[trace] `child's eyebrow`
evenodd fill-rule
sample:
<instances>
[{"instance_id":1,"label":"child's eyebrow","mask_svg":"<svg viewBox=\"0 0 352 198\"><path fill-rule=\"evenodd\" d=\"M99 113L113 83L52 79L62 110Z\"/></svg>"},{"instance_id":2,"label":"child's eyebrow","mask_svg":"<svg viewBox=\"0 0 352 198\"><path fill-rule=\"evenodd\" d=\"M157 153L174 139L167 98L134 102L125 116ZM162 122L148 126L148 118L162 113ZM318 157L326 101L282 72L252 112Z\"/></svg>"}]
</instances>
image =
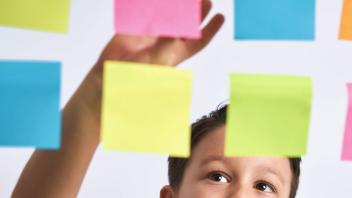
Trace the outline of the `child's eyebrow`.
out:
<instances>
[{"instance_id":1,"label":"child's eyebrow","mask_svg":"<svg viewBox=\"0 0 352 198\"><path fill-rule=\"evenodd\" d=\"M203 166L211 162L216 161L224 162L224 158L223 156L215 155L211 155L213 156L209 156L201 161L200 164L200 166Z\"/></svg>"},{"instance_id":2,"label":"child's eyebrow","mask_svg":"<svg viewBox=\"0 0 352 198\"><path fill-rule=\"evenodd\" d=\"M260 171L271 174L275 176L279 179L282 184L286 183L285 182L285 181L282 175L274 169L269 167L265 167L263 168L259 168L261 169Z\"/></svg>"}]
</instances>

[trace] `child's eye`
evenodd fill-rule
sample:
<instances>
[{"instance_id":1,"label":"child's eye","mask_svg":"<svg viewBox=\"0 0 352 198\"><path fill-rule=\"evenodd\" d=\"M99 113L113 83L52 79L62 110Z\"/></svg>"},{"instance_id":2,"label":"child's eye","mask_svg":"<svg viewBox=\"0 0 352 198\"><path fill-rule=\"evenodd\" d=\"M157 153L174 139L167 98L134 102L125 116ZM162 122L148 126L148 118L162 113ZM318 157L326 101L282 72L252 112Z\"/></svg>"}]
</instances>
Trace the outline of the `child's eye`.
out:
<instances>
[{"instance_id":1,"label":"child's eye","mask_svg":"<svg viewBox=\"0 0 352 198\"><path fill-rule=\"evenodd\" d=\"M276 192L275 188L273 187L274 186L266 182L263 181L261 182L256 183L254 187L258 190L264 192L272 193Z\"/></svg>"},{"instance_id":2,"label":"child's eye","mask_svg":"<svg viewBox=\"0 0 352 198\"><path fill-rule=\"evenodd\" d=\"M213 181L223 183L229 183L230 181L230 180L224 173L218 172L213 172L209 174L207 178Z\"/></svg>"}]
</instances>

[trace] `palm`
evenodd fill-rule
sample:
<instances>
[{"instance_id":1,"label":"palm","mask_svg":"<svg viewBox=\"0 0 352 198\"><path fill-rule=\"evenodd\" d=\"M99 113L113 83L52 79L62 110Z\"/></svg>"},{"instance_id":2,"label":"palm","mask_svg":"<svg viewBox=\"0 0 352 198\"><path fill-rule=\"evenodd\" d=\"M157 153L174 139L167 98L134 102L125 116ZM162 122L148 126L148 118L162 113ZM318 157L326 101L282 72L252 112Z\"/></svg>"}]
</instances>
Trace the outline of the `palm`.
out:
<instances>
[{"instance_id":1,"label":"palm","mask_svg":"<svg viewBox=\"0 0 352 198\"><path fill-rule=\"evenodd\" d=\"M195 54L205 47L211 40L218 31L222 25L224 20L223 16L217 13L204 28L202 31L202 38L198 40L174 38L164 38L145 36L122 35L118 34L114 36L103 52L97 66L101 68L105 60L114 60L138 62L165 65L176 65ZM211 3L207 0L202 0L202 20L206 17L211 7Z\"/></svg>"}]
</instances>

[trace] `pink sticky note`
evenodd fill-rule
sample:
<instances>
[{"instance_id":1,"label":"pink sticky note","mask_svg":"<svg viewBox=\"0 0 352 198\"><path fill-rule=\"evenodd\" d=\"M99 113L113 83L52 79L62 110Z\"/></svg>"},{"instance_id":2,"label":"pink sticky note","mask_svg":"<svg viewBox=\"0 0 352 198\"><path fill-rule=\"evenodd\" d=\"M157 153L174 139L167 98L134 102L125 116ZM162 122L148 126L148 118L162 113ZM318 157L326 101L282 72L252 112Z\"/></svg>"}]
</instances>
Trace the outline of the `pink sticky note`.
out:
<instances>
[{"instance_id":1,"label":"pink sticky note","mask_svg":"<svg viewBox=\"0 0 352 198\"><path fill-rule=\"evenodd\" d=\"M343 144L342 159L342 160L347 161L352 161L352 83L348 83L347 85L348 93L348 108L347 112L346 121L345 131Z\"/></svg>"},{"instance_id":2,"label":"pink sticky note","mask_svg":"<svg viewBox=\"0 0 352 198\"><path fill-rule=\"evenodd\" d=\"M137 35L163 36L170 37L180 37L196 39L201 37L200 25L201 23L201 0L115 0L115 29L117 33Z\"/></svg>"}]
</instances>

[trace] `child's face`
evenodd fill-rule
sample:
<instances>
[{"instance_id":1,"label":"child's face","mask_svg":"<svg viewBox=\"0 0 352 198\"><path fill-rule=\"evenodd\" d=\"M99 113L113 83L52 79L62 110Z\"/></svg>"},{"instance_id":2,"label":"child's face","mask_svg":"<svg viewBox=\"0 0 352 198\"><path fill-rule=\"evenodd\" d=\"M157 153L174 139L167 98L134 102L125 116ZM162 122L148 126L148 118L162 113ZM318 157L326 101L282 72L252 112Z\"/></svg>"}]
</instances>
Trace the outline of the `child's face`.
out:
<instances>
[{"instance_id":1,"label":"child's face","mask_svg":"<svg viewBox=\"0 0 352 198\"><path fill-rule=\"evenodd\" d=\"M221 127L210 133L200 141L198 145L194 148L191 159L187 167L180 187L177 191L172 193L174 198L232 198L236 197L247 198L288 198L290 193L290 187L292 178L289 160L286 158L272 158L266 157L261 158L257 157L253 158L225 158L223 154L224 152L224 138L225 128Z\"/></svg>"}]
</instances>

